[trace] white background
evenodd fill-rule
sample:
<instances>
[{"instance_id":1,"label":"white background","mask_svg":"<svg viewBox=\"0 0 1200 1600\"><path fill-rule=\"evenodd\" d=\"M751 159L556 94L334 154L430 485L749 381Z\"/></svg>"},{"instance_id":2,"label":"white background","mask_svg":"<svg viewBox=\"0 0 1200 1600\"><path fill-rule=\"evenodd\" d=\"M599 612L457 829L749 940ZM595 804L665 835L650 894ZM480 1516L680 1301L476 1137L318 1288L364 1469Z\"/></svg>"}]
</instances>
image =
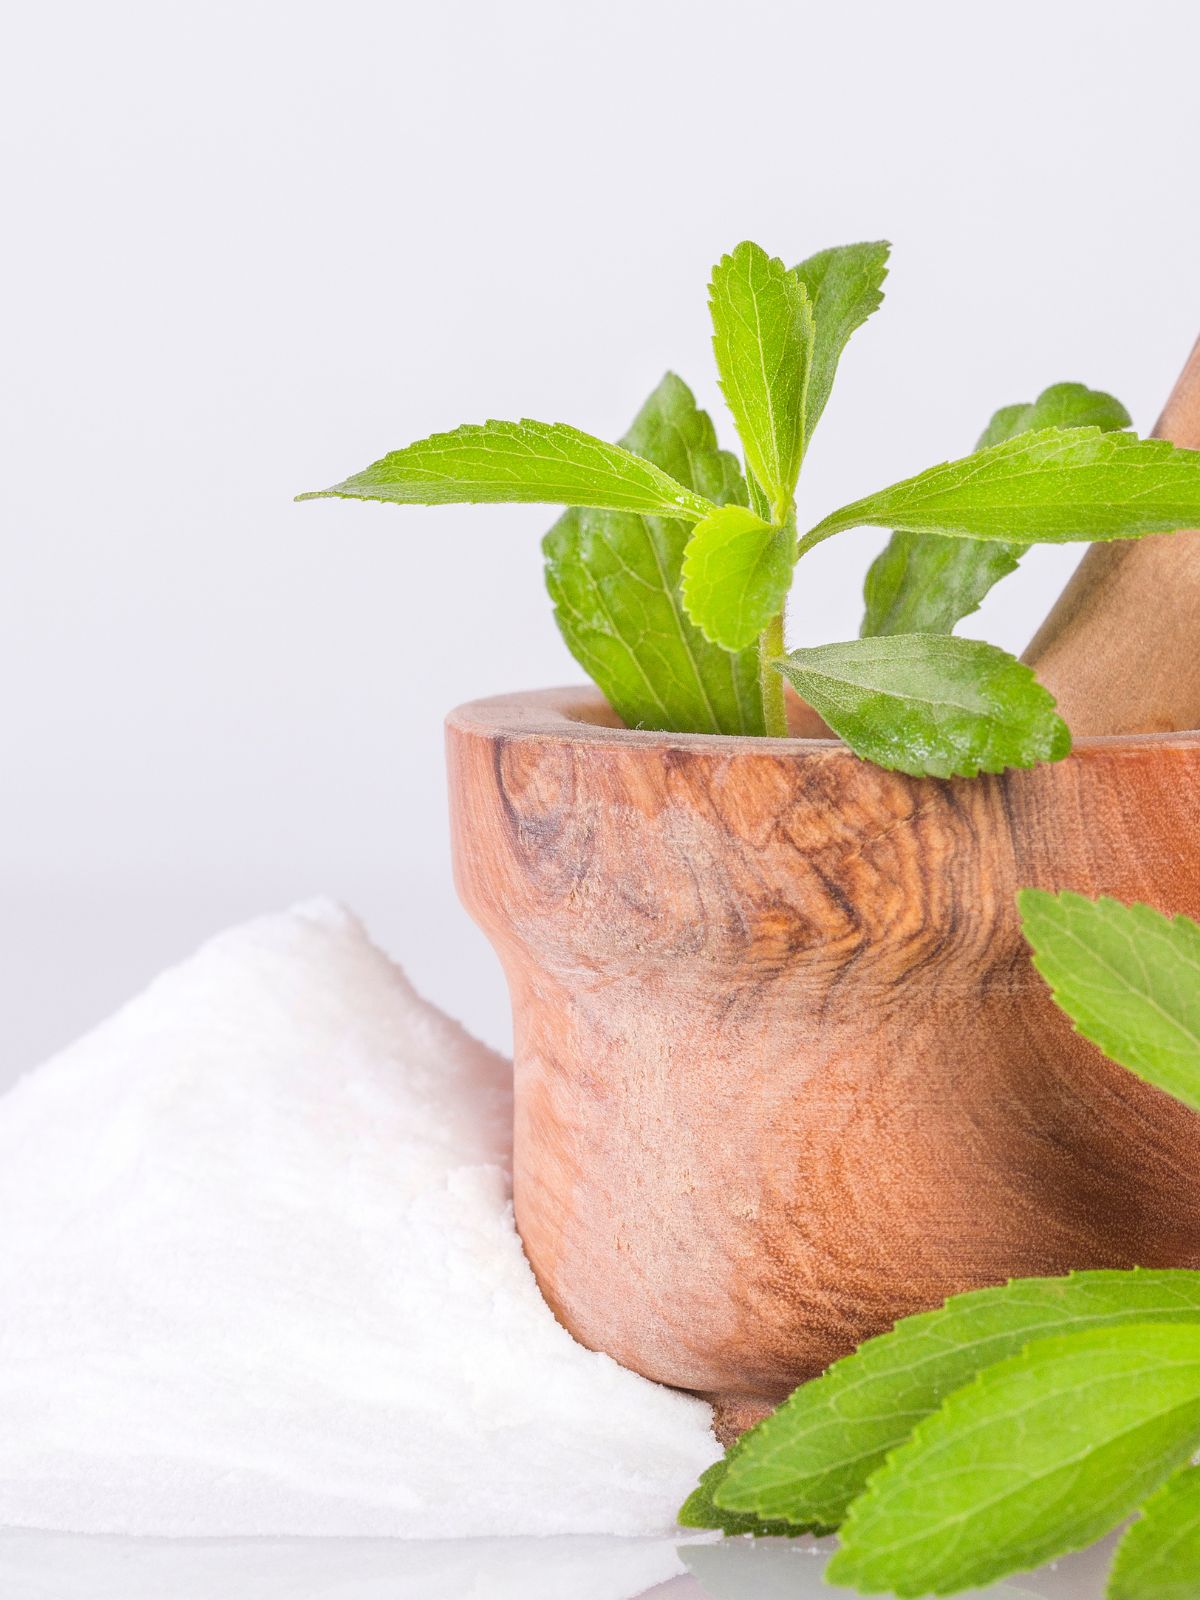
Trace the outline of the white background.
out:
<instances>
[{"instance_id":1,"label":"white background","mask_svg":"<svg viewBox=\"0 0 1200 1600\"><path fill-rule=\"evenodd\" d=\"M969 446L992 410L1066 377L1113 389L1148 429L1200 322L1200 202L1196 174L1198 14L1194 3L804 4L764 0L451 3L38 3L10 13L0 61L3 169L0 664L0 1084L95 1020L205 935L234 920L325 890L351 903L425 991L497 1044L507 1039L505 998L491 955L452 898L445 835L441 715L469 696L577 679L540 584L539 509L407 509L291 500L426 432L469 420L527 414L617 436L668 365L716 405L704 292L712 261L746 235L792 261L830 243L887 235L896 245L886 307L852 344L801 489L812 515ZM792 610L792 642L852 635L873 537L858 533L826 546L805 563ZM1072 552L1040 552L993 597L974 631L1021 647L1071 567Z\"/></svg>"}]
</instances>

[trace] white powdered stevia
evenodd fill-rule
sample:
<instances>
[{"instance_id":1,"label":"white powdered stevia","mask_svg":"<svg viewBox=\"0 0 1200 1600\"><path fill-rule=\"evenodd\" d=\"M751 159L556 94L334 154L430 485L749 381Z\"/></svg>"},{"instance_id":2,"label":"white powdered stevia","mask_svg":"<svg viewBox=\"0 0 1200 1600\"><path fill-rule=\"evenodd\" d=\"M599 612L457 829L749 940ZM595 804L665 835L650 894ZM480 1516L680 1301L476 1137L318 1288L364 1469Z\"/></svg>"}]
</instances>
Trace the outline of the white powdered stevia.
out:
<instances>
[{"instance_id":1,"label":"white powdered stevia","mask_svg":"<svg viewBox=\"0 0 1200 1600\"><path fill-rule=\"evenodd\" d=\"M21 1081L0 1103L0 1524L88 1532L175 1535L285 1534L442 1536L660 1532L716 1450L707 1406L647 1382L573 1342L542 1302L512 1224L509 1190L510 1067L420 998L347 913L320 901L231 931L209 943L98 1029Z\"/></svg>"}]
</instances>

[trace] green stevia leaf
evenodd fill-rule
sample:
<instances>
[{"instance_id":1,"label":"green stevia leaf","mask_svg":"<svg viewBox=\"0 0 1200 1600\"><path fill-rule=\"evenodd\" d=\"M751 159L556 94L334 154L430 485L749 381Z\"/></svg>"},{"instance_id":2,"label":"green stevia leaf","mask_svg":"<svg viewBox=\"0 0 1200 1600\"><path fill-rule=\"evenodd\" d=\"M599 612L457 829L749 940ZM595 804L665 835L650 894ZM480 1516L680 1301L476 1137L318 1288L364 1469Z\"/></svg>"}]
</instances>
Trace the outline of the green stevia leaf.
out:
<instances>
[{"instance_id":1,"label":"green stevia leaf","mask_svg":"<svg viewBox=\"0 0 1200 1600\"><path fill-rule=\"evenodd\" d=\"M771 518L771 510L770 503L765 493L755 478L752 472L747 469L745 477L748 494L748 505L762 521L770 523Z\"/></svg>"},{"instance_id":2,"label":"green stevia leaf","mask_svg":"<svg viewBox=\"0 0 1200 1600\"><path fill-rule=\"evenodd\" d=\"M861 631L863 638L911 633L949 634L960 620L977 610L983 598L999 580L1015 570L1025 547L1006 542L947 538L936 534L897 531L868 570L864 586L865 613Z\"/></svg>"},{"instance_id":3,"label":"green stevia leaf","mask_svg":"<svg viewBox=\"0 0 1200 1600\"><path fill-rule=\"evenodd\" d=\"M434 435L388 455L361 472L328 489L301 495L299 499L335 497L425 505L496 502L583 506L657 514L699 521L713 509L712 504L644 458L566 425L523 420L519 422L491 421Z\"/></svg>"},{"instance_id":4,"label":"green stevia leaf","mask_svg":"<svg viewBox=\"0 0 1200 1600\"><path fill-rule=\"evenodd\" d=\"M902 1598L949 1594L1031 1568L1092 1543L1112 1530L1188 1460L1200 1441L1200 1324L1097 1329L1036 1342L1020 1355L985 1370L972 1384L956 1392L894 1452L850 1510L826 1577L866 1593L890 1592Z\"/></svg>"},{"instance_id":5,"label":"green stevia leaf","mask_svg":"<svg viewBox=\"0 0 1200 1600\"><path fill-rule=\"evenodd\" d=\"M868 571L865 587L866 612L862 629L863 636L921 632L949 633L961 619L974 612L994 584L1016 568L1025 546L1005 541L950 539L936 533L896 532ZM1103 432L1128 427L1131 418L1116 398L1072 382L1048 387L1032 404L1005 407L997 411L975 447L980 451L1026 432L1050 427L1098 426Z\"/></svg>"},{"instance_id":6,"label":"green stevia leaf","mask_svg":"<svg viewBox=\"0 0 1200 1600\"><path fill-rule=\"evenodd\" d=\"M953 1297L943 1308L904 1319L890 1332L866 1342L819 1378L802 1386L774 1413L742 1437L710 1492L727 1513L786 1519L802 1526L837 1526L874 1471L946 1397L969 1382L981 1370L1014 1355L1036 1339L1095 1328L1200 1321L1200 1272L1183 1270L1085 1271L1067 1277L1026 1279Z\"/></svg>"},{"instance_id":7,"label":"green stevia leaf","mask_svg":"<svg viewBox=\"0 0 1200 1600\"><path fill-rule=\"evenodd\" d=\"M566 645L628 725L676 731L761 735L765 730L757 650L730 653L707 642L685 615L679 588L682 558L692 525L682 520L624 512L573 509L565 513L544 538L545 578ZM668 373L641 410L622 443L716 505L741 503L747 494L735 458L718 447L712 423L680 378Z\"/></svg>"},{"instance_id":8,"label":"green stevia leaf","mask_svg":"<svg viewBox=\"0 0 1200 1600\"><path fill-rule=\"evenodd\" d=\"M702 1474L698 1484L679 1511L677 1521L682 1527L718 1530L728 1536L785 1537L811 1530L807 1527L797 1527L783 1519L767 1520L748 1514L727 1511L716 1505L712 1491L724 1478L728 1458L715 1463Z\"/></svg>"},{"instance_id":9,"label":"green stevia leaf","mask_svg":"<svg viewBox=\"0 0 1200 1600\"><path fill-rule=\"evenodd\" d=\"M1108 1600L1195 1600L1200 1591L1200 1468L1190 1467L1177 1474L1146 1503L1139 1518L1126 1533L1118 1547L1107 1590Z\"/></svg>"},{"instance_id":10,"label":"green stevia leaf","mask_svg":"<svg viewBox=\"0 0 1200 1600\"><path fill-rule=\"evenodd\" d=\"M1018 404L998 408L993 414L987 426L976 442L976 451L986 449L1015 437L1038 426L1105 426L1094 417L1077 418L1074 422L1046 421L1040 424L1033 423L1028 420L1031 412L1051 391L1047 389L1034 405ZM1056 386L1064 389L1082 386L1068 385Z\"/></svg>"},{"instance_id":11,"label":"green stevia leaf","mask_svg":"<svg viewBox=\"0 0 1200 1600\"><path fill-rule=\"evenodd\" d=\"M798 277L756 245L746 240L715 266L709 290L715 353L721 385L738 429L749 469L771 502L773 520L783 522L789 510L805 448L805 400L813 351L813 316L806 291Z\"/></svg>"},{"instance_id":12,"label":"green stevia leaf","mask_svg":"<svg viewBox=\"0 0 1200 1600\"><path fill-rule=\"evenodd\" d=\"M881 766L918 776L971 776L1061 759L1070 749L1070 732L1056 712L1053 697L1040 685L1030 669L996 646L950 636L918 634L866 639L797 650L772 663L825 721L857 754Z\"/></svg>"},{"instance_id":13,"label":"green stevia leaf","mask_svg":"<svg viewBox=\"0 0 1200 1600\"><path fill-rule=\"evenodd\" d=\"M1055 1000L1081 1033L1122 1066L1200 1112L1200 925L1184 916L1170 918L1144 904L1126 905L1109 897L1093 900L1072 892L1054 894L1026 888L1018 897L1024 932L1034 952L1034 964L1052 988Z\"/></svg>"},{"instance_id":14,"label":"green stevia leaf","mask_svg":"<svg viewBox=\"0 0 1200 1600\"><path fill-rule=\"evenodd\" d=\"M796 544L794 526L772 527L745 507L729 506L717 510L696 526L685 550L682 575L683 602L690 619L710 641L731 651L749 646L782 609L792 580Z\"/></svg>"},{"instance_id":15,"label":"green stevia leaf","mask_svg":"<svg viewBox=\"0 0 1200 1600\"><path fill-rule=\"evenodd\" d=\"M1105 433L1125 429L1131 426L1130 414L1116 397L1076 382L1065 382L1050 386L1026 407L1002 407L992 418L976 448L983 449L1015 437L1022 433L1053 427L1061 429L1096 427Z\"/></svg>"},{"instance_id":16,"label":"green stevia leaf","mask_svg":"<svg viewBox=\"0 0 1200 1600\"><path fill-rule=\"evenodd\" d=\"M1102 432L1097 428L1046 428L1011 439L962 459L935 467L834 512L804 537L805 548L843 529L864 525L1020 543L1108 540L1200 526L1200 454L1160 440L1143 440L1124 432Z\"/></svg>"},{"instance_id":17,"label":"green stevia leaf","mask_svg":"<svg viewBox=\"0 0 1200 1600\"><path fill-rule=\"evenodd\" d=\"M886 240L835 247L816 253L793 269L805 288L813 310L814 331L812 359L805 410L805 438L810 440L828 399L841 355L852 335L883 302L881 287L887 275L890 245Z\"/></svg>"}]
</instances>

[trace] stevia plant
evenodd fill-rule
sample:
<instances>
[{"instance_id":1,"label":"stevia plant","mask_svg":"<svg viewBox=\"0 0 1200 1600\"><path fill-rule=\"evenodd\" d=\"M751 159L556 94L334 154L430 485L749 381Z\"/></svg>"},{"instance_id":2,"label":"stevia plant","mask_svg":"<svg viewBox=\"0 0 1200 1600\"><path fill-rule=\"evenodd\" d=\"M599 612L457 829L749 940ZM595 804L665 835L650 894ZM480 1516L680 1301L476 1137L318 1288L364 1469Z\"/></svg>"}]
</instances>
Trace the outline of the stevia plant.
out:
<instances>
[{"instance_id":1,"label":"stevia plant","mask_svg":"<svg viewBox=\"0 0 1200 1600\"><path fill-rule=\"evenodd\" d=\"M683 1525L762 1535L840 1529L840 1546L827 1567L826 1578L868 1594L947 1595L981 1586L1082 1548L1139 1514L1118 1545L1108 1585L1108 1600L1191 1600L1200 1587L1200 1410L1200 1271L1169 1269L1078 1272L1064 1278L1029 1279L953 1297L939 1310L905 1319L802 1387L707 1472L679 1515ZM1077 1030L1138 1076L1200 1112L1200 926L1184 917L1169 919L1147 906L1026 890L1019 899L1036 965Z\"/></svg>"},{"instance_id":2,"label":"stevia plant","mask_svg":"<svg viewBox=\"0 0 1200 1600\"><path fill-rule=\"evenodd\" d=\"M430 436L313 495L425 505L488 502L545 503L569 508L544 539L546 580L565 642L628 725L685 732L786 735L785 680L864 758L915 775L971 775L1061 758L1070 749L1070 733L1031 671L1003 650L952 632L1031 544L1132 538L1200 525L1200 455L1128 433L1129 416L1113 397L1070 382L1049 388L1034 402L997 410L972 453L855 500L799 533L795 490L847 341L881 303L890 246L880 241L823 250L790 270L752 242L742 242L713 269L710 299L717 370L744 453L744 464L719 446L712 423L680 379L668 373L616 446L564 424L492 421ZM864 525L893 530L889 545L869 571L862 637L841 643L786 648L784 611L797 560L824 540Z\"/></svg>"}]
</instances>

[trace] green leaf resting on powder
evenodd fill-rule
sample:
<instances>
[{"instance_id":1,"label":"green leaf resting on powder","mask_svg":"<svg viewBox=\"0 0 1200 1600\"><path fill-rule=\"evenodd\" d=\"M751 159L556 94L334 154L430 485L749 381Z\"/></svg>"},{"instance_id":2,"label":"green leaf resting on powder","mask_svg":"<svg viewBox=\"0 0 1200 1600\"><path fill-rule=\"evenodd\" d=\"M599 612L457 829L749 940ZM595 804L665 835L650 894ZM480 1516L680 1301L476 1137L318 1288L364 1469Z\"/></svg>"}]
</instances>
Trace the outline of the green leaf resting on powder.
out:
<instances>
[{"instance_id":1,"label":"green leaf resting on powder","mask_svg":"<svg viewBox=\"0 0 1200 1600\"><path fill-rule=\"evenodd\" d=\"M774 528L745 507L731 506L717 510L694 529L685 552L682 577L683 601L690 619L710 641L732 651L749 646L783 608L793 575L796 542L794 527Z\"/></svg>"},{"instance_id":2,"label":"green leaf resting on powder","mask_svg":"<svg viewBox=\"0 0 1200 1600\"><path fill-rule=\"evenodd\" d=\"M1025 935L1033 950L1035 966L1052 988L1055 1000L1081 1033L1117 1063L1200 1112L1200 925L1185 916L1170 918L1144 904L1126 905L1110 897L1093 900L1072 892L1054 894L1027 888L1017 897Z\"/></svg>"},{"instance_id":3,"label":"green leaf resting on powder","mask_svg":"<svg viewBox=\"0 0 1200 1600\"><path fill-rule=\"evenodd\" d=\"M1200 1590L1200 1468L1190 1467L1178 1473L1146 1503L1138 1519L1125 1534L1117 1550L1107 1590L1108 1600L1194 1600Z\"/></svg>"},{"instance_id":4,"label":"green leaf resting on powder","mask_svg":"<svg viewBox=\"0 0 1200 1600\"><path fill-rule=\"evenodd\" d=\"M1200 1321L1200 1272L1169 1270L1086 1271L1059 1278L1033 1278L955 1296L940 1309L906 1318L888 1333L868 1341L811 1382L801 1386L779 1409L742 1437L710 1492L727 1513L786 1519L802 1526L837 1526L874 1471L944 1399L984 1369L1015 1354L1035 1339L1095 1328Z\"/></svg>"},{"instance_id":5,"label":"green leaf resting on powder","mask_svg":"<svg viewBox=\"0 0 1200 1600\"><path fill-rule=\"evenodd\" d=\"M832 513L804 537L807 546L844 529L865 525L1026 544L1115 539L1200 526L1200 453L1121 432L1102 432L1097 428L1045 428L998 444L962 459L937 466Z\"/></svg>"},{"instance_id":6,"label":"green leaf resting on powder","mask_svg":"<svg viewBox=\"0 0 1200 1600\"><path fill-rule=\"evenodd\" d=\"M984 1371L972 1384L956 1392L893 1453L852 1507L841 1531L841 1546L826 1568L827 1579L866 1592L915 1597L980 1586L1085 1547L1111 1531L1188 1460L1200 1442L1200 1324L1099 1329L1036 1342L1021 1354Z\"/></svg>"},{"instance_id":7,"label":"green leaf resting on powder","mask_svg":"<svg viewBox=\"0 0 1200 1600\"><path fill-rule=\"evenodd\" d=\"M1025 545L1002 541L950 539L936 533L896 532L868 571L865 587L866 612L861 632L865 636L923 632L949 633L961 619L974 612L994 584L1016 568ZM995 413L975 448L980 451L1027 432L1052 426L1057 428L1095 426L1105 432L1128 427L1131 419L1123 406L1112 396L1076 383L1064 383L1047 388L1032 404L1003 407Z\"/></svg>"},{"instance_id":8,"label":"green leaf resting on powder","mask_svg":"<svg viewBox=\"0 0 1200 1600\"><path fill-rule=\"evenodd\" d=\"M727 1536L785 1537L810 1530L805 1527L798 1528L783 1519L765 1520L750 1514L727 1511L717 1506L712 1497L713 1489L723 1480L727 1465L727 1458L715 1463L703 1473L696 1488L680 1508L677 1520L681 1527L719 1530Z\"/></svg>"},{"instance_id":9,"label":"green leaf resting on powder","mask_svg":"<svg viewBox=\"0 0 1200 1600\"><path fill-rule=\"evenodd\" d=\"M773 664L856 754L885 767L918 776L970 776L1060 759L1070 748L1070 733L1054 708L1054 700L1026 666L994 645L948 636L918 634L864 639L793 651Z\"/></svg>"},{"instance_id":10,"label":"green leaf resting on powder","mask_svg":"<svg viewBox=\"0 0 1200 1600\"><path fill-rule=\"evenodd\" d=\"M772 505L772 520L783 523L789 511L805 448L805 406L814 335L812 308L800 279L758 246L746 240L717 264L711 277L710 300L716 360L722 388L745 451L748 467Z\"/></svg>"},{"instance_id":11,"label":"green leaf resting on powder","mask_svg":"<svg viewBox=\"0 0 1200 1600\"><path fill-rule=\"evenodd\" d=\"M732 654L709 643L685 616L680 591L681 564L692 524L675 518L625 512L573 509L564 514L543 539L546 581L560 630L570 650L628 725L677 731L763 734L764 724L758 655L753 649ZM735 456L718 448L712 423L680 378L668 373L644 405L622 443L716 505L741 505L747 495Z\"/></svg>"},{"instance_id":12,"label":"green leaf resting on powder","mask_svg":"<svg viewBox=\"0 0 1200 1600\"><path fill-rule=\"evenodd\" d=\"M302 499L336 497L424 505L496 502L583 506L657 514L698 521L712 512L712 504L646 459L568 426L525 420L519 422L491 421L435 435L389 454L361 472L328 489L298 496Z\"/></svg>"},{"instance_id":13,"label":"green leaf resting on powder","mask_svg":"<svg viewBox=\"0 0 1200 1600\"><path fill-rule=\"evenodd\" d=\"M890 246L885 240L828 248L808 258L794 269L811 302L814 322L813 349L805 408L805 440L810 440L827 402L841 355L852 335L883 302L881 287L887 275Z\"/></svg>"}]
</instances>

